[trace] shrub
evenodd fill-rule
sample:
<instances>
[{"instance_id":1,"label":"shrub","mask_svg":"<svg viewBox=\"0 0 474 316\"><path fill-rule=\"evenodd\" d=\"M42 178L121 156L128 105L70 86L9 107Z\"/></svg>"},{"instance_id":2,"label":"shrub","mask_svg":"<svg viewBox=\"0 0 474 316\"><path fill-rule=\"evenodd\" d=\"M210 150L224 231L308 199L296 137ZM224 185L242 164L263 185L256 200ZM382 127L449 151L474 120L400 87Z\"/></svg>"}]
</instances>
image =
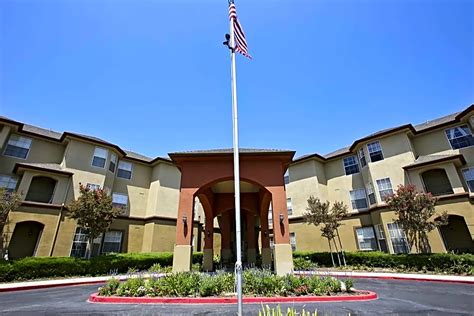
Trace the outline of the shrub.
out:
<instances>
[{"instance_id":1,"label":"shrub","mask_svg":"<svg viewBox=\"0 0 474 316\"><path fill-rule=\"evenodd\" d=\"M299 271L309 271L314 269L317 268L317 264L312 262L309 258L297 257L295 257L293 261L294 265L294 270Z\"/></svg>"},{"instance_id":2,"label":"shrub","mask_svg":"<svg viewBox=\"0 0 474 316\"><path fill-rule=\"evenodd\" d=\"M115 278L112 278L108 280L104 286L99 288L99 294L103 296L110 296L115 295L118 288L119 288L120 282L119 280Z\"/></svg>"},{"instance_id":3,"label":"shrub","mask_svg":"<svg viewBox=\"0 0 474 316\"><path fill-rule=\"evenodd\" d=\"M121 283L118 287L116 291L117 295L122 296L129 296L136 297L145 296L147 292L146 289L145 284L145 280L142 278L130 278L125 281Z\"/></svg>"}]
</instances>

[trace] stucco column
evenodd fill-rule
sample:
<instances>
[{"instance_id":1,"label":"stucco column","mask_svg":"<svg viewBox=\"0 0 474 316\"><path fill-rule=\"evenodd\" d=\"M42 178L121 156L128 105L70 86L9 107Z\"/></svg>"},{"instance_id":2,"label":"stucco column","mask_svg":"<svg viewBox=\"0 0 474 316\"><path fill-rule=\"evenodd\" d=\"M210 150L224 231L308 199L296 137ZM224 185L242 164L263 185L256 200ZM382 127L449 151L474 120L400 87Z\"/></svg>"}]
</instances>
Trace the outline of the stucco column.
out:
<instances>
[{"instance_id":1,"label":"stucco column","mask_svg":"<svg viewBox=\"0 0 474 316\"><path fill-rule=\"evenodd\" d=\"M180 192L180 196L176 228L176 243L174 248L173 263L173 272L190 271L192 258L192 244L193 222L194 200L194 195L197 189L191 188L182 188Z\"/></svg>"},{"instance_id":2,"label":"stucco column","mask_svg":"<svg viewBox=\"0 0 474 316\"><path fill-rule=\"evenodd\" d=\"M272 260L272 256L270 246L269 230L268 219L268 207L266 211L261 212L260 222L261 228L261 248L262 262L262 266L266 268L271 268Z\"/></svg>"},{"instance_id":3,"label":"stucco column","mask_svg":"<svg viewBox=\"0 0 474 316\"><path fill-rule=\"evenodd\" d=\"M206 216L205 221L204 238L203 261L203 265L202 267L204 271L212 271L213 269L213 234L214 236L213 229L214 231L213 222L213 218L209 216Z\"/></svg>"},{"instance_id":4,"label":"stucco column","mask_svg":"<svg viewBox=\"0 0 474 316\"><path fill-rule=\"evenodd\" d=\"M231 260L232 258L231 232L231 218L232 212L228 211L221 214L221 220L220 226L221 230L221 258L222 262L227 262Z\"/></svg>"},{"instance_id":5,"label":"stucco column","mask_svg":"<svg viewBox=\"0 0 474 316\"><path fill-rule=\"evenodd\" d=\"M3 148L8 138L8 136L10 132L11 128L8 126L4 125L2 129L0 131L0 149Z\"/></svg>"},{"instance_id":6,"label":"stucco column","mask_svg":"<svg viewBox=\"0 0 474 316\"><path fill-rule=\"evenodd\" d=\"M256 251L255 244L256 246L255 225L255 217L254 213L248 212L247 213L246 219L247 233L247 262L255 264L256 262Z\"/></svg>"},{"instance_id":7,"label":"stucco column","mask_svg":"<svg viewBox=\"0 0 474 316\"><path fill-rule=\"evenodd\" d=\"M274 239L274 259L275 271L277 275L284 275L293 272L293 264L292 251L289 236L289 225L286 200L286 193L283 185L280 186L268 188L272 196L273 233Z\"/></svg>"}]
</instances>

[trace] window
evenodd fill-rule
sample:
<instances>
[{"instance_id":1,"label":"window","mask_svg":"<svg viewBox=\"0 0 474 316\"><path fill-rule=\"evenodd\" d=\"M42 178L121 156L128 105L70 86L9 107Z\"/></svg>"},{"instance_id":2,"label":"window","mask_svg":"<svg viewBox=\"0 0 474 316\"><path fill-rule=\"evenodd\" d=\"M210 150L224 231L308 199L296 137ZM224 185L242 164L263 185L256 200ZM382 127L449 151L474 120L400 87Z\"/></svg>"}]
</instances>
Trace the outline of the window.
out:
<instances>
[{"instance_id":1,"label":"window","mask_svg":"<svg viewBox=\"0 0 474 316\"><path fill-rule=\"evenodd\" d=\"M448 139L453 149L457 149L472 146L474 145L474 137L473 137L471 132L467 125L463 125L445 130Z\"/></svg>"},{"instance_id":2,"label":"window","mask_svg":"<svg viewBox=\"0 0 474 316\"><path fill-rule=\"evenodd\" d=\"M366 158L365 155L363 147L362 149L361 147L358 151L358 155L361 166L362 167L366 166L367 164Z\"/></svg>"},{"instance_id":3,"label":"window","mask_svg":"<svg viewBox=\"0 0 474 316\"><path fill-rule=\"evenodd\" d=\"M87 183L86 188L90 190L95 191L99 189L100 189L100 185L96 184Z\"/></svg>"},{"instance_id":4,"label":"window","mask_svg":"<svg viewBox=\"0 0 474 316\"><path fill-rule=\"evenodd\" d=\"M87 246L87 241L88 241L85 228L77 227L73 241L73 244L71 250L70 256L73 257L81 258L85 257L85 254Z\"/></svg>"},{"instance_id":5,"label":"window","mask_svg":"<svg viewBox=\"0 0 474 316\"><path fill-rule=\"evenodd\" d=\"M123 178L126 179L131 179L132 173L132 163L123 161L119 161L118 168L117 177Z\"/></svg>"},{"instance_id":6,"label":"window","mask_svg":"<svg viewBox=\"0 0 474 316\"><path fill-rule=\"evenodd\" d=\"M102 249L102 253L109 253L114 252L118 253L121 249L122 233L121 231L107 231L104 237Z\"/></svg>"},{"instance_id":7,"label":"window","mask_svg":"<svg viewBox=\"0 0 474 316\"><path fill-rule=\"evenodd\" d=\"M366 187L367 187L367 193L370 205L372 205L376 203L376 199L373 186L372 183L368 183Z\"/></svg>"},{"instance_id":8,"label":"window","mask_svg":"<svg viewBox=\"0 0 474 316\"><path fill-rule=\"evenodd\" d=\"M343 163L344 163L345 173L347 175L353 174L359 172L359 168L356 156L352 156L344 158Z\"/></svg>"},{"instance_id":9,"label":"window","mask_svg":"<svg viewBox=\"0 0 474 316\"><path fill-rule=\"evenodd\" d=\"M386 197L387 197L392 194L393 194L392 186L391 183L390 178L383 178L385 179L381 179L377 180L377 184L381 200L384 201Z\"/></svg>"},{"instance_id":10,"label":"window","mask_svg":"<svg viewBox=\"0 0 474 316\"><path fill-rule=\"evenodd\" d=\"M374 225L375 233L378 241L379 249L384 252L388 252L388 250L386 240L385 233L381 224L376 224L378 225Z\"/></svg>"},{"instance_id":11,"label":"window","mask_svg":"<svg viewBox=\"0 0 474 316\"><path fill-rule=\"evenodd\" d=\"M352 205L352 209L356 210L360 209L364 209L368 208L367 200L366 197L366 193L364 189L358 189L350 191L350 196Z\"/></svg>"},{"instance_id":12,"label":"window","mask_svg":"<svg viewBox=\"0 0 474 316\"><path fill-rule=\"evenodd\" d=\"M292 250L292 251L296 251L296 236L294 232L290 232L289 236L290 238L290 243Z\"/></svg>"},{"instance_id":13,"label":"window","mask_svg":"<svg viewBox=\"0 0 474 316\"><path fill-rule=\"evenodd\" d=\"M435 196L445 195L454 193L447 175L444 169L434 169L426 171L421 175L426 192L431 192Z\"/></svg>"},{"instance_id":14,"label":"window","mask_svg":"<svg viewBox=\"0 0 474 316\"><path fill-rule=\"evenodd\" d=\"M11 135L9 139L3 155L10 156L25 159L28 155L29 150L31 146L32 140L18 135Z\"/></svg>"},{"instance_id":15,"label":"window","mask_svg":"<svg viewBox=\"0 0 474 316\"><path fill-rule=\"evenodd\" d=\"M288 185L290 181L289 176L289 170L287 170L284 176L284 182L285 186L287 183Z\"/></svg>"},{"instance_id":16,"label":"window","mask_svg":"<svg viewBox=\"0 0 474 316\"><path fill-rule=\"evenodd\" d=\"M0 175L0 188L4 188L9 192L13 192L16 188L16 187L18 180L16 177L8 176L4 175Z\"/></svg>"},{"instance_id":17,"label":"window","mask_svg":"<svg viewBox=\"0 0 474 316\"><path fill-rule=\"evenodd\" d=\"M126 208L128 204L128 196L124 194L117 193L113 193L112 198L113 206L117 207L118 208Z\"/></svg>"},{"instance_id":18,"label":"window","mask_svg":"<svg viewBox=\"0 0 474 316\"><path fill-rule=\"evenodd\" d=\"M367 147L371 162L374 162L379 161L384 159L381 146L379 142L377 141L367 144Z\"/></svg>"},{"instance_id":19,"label":"window","mask_svg":"<svg viewBox=\"0 0 474 316\"><path fill-rule=\"evenodd\" d=\"M109 172L110 170L113 174L115 171L117 159L117 155L113 153L112 152L109 164Z\"/></svg>"},{"instance_id":20,"label":"window","mask_svg":"<svg viewBox=\"0 0 474 316\"><path fill-rule=\"evenodd\" d=\"M99 147L95 147L94 156L93 155L92 166L93 166L101 168L104 168L105 166L106 161L108 152L106 149Z\"/></svg>"},{"instance_id":21,"label":"window","mask_svg":"<svg viewBox=\"0 0 474 316\"><path fill-rule=\"evenodd\" d=\"M287 211L288 215L292 215L292 202L291 198L287 198Z\"/></svg>"},{"instance_id":22,"label":"window","mask_svg":"<svg viewBox=\"0 0 474 316\"><path fill-rule=\"evenodd\" d=\"M268 213L268 224L269 228L273 227L273 220L272 207L272 203L270 202Z\"/></svg>"},{"instance_id":23,"label":"window","mask_svg":"<svg viewBox=\"0 0 474 316\"><path fill-rule=\"evenodd\" d=\"M409 246L407 241L406 236L401 226L396 223L388 223L387 225L389 234L391 239L393 249L394 253L409 253Z\"/></svg>"},{"instance_id":24,"label":"window","mask_svg":"<svg viewBox=\"0 0 474 316\"><path fill-rule=\"evenodd\" d=\"M377 250L377 243L375 237L374 230L372 226L370 226L366 227L356 228L356 232L358 244L360 250Z\"/></svg>"},{"instance_id":25,"label":"window","mask_svg":"<svg viewBox=\"0 0 474 316\"><path fill-rule=\"evenodd\" d=\"M462 170L464 178L468 186L470 192L473 193L474 193L474 167L472 167L470 168Z\"/></svg>"},{"instance_id":26,"label":"window","mask_svg":"<svg viewBox=\"0 0 474 316\"><path fill-rule=\"evenodd\" d=\"M30 201L44 203L52 203L54 193L56 185L56 180L52 179L52 178L40 176L37 176L32 178L25 200Z\"/></svg>"}]
</instances>

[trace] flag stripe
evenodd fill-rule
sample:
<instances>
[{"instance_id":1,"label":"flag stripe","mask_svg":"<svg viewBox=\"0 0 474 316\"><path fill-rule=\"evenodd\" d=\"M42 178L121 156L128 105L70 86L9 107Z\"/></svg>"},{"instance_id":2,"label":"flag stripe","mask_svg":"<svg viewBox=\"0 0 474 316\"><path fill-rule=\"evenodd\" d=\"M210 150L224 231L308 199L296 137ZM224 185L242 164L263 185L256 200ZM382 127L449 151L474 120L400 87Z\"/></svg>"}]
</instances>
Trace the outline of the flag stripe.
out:
<instances>
[{"instance_id":1,"label":"flag stripe","mask_svg":"<svg viewBox=\"0 0 474 316\"><path fill-rule=\"evenodd\" d=\"M235 3L230 3L229 6L229 18L233 24L235 45L235 51L250 59L252 59L252 58L249 53L245 36L243 29L237 17L236 8L234 4Z\"/></svg>"}]
</instances>

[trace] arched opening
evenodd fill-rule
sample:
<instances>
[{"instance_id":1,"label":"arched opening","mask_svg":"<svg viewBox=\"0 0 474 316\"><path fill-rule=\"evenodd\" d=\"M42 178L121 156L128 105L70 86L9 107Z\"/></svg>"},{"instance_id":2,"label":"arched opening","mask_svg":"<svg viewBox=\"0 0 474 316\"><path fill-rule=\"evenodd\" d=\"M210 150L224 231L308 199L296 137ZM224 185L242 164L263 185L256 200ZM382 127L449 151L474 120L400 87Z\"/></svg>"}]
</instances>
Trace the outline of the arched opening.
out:
<instances>
[{"instance_id":1,"label":"arched opening","mask_svg":"<svg viewBox=\"0 0 474 316\"><path fill-rule=\"evenodd\" d=\"M466 223L464 217L456 215L449 215L448 220L448 224L439 227L440 232L447 251L450 251L458 253L469 252L474 252L474 243Z\"/></svg>"},{"instance_id":2,"label":"arched opening","mask_svg":"<svg viewBox=\"0 0 474 316\"><path fill-rule=\"evenodd\" d=\"M450 182L445 170L443 169L432 169L434 170L429 170L425 172L421 175L424 185L426 192L431 192L435 196L450 194L453 194L453 190Z\"/></svg>"},{"instance_id":3,"label":"arched opening","mask_svg":"<svg viewBox=\"0 0 474 316\"><path fill-rule=\"evenodd\" d=\"M29 201L45 203L52 203L54 192L56 185L57 180L47 177L41 176L37 176L32 178L25 200Z\"/></svg>"},{"instance_id":4,"label":"arched opening","mask_svg":"<svg viewBox=\"0 0 474 316\"><path fill-rule=\"evenodd\" d=\"M9 246L9 257L12 259L18 259L26 257L33 256L36 254L36 249L39 243L44 226L43 224L38 222L32 221L24 221L16 224L13 232L11 240Z\"/></svg>"}]
</instances>

